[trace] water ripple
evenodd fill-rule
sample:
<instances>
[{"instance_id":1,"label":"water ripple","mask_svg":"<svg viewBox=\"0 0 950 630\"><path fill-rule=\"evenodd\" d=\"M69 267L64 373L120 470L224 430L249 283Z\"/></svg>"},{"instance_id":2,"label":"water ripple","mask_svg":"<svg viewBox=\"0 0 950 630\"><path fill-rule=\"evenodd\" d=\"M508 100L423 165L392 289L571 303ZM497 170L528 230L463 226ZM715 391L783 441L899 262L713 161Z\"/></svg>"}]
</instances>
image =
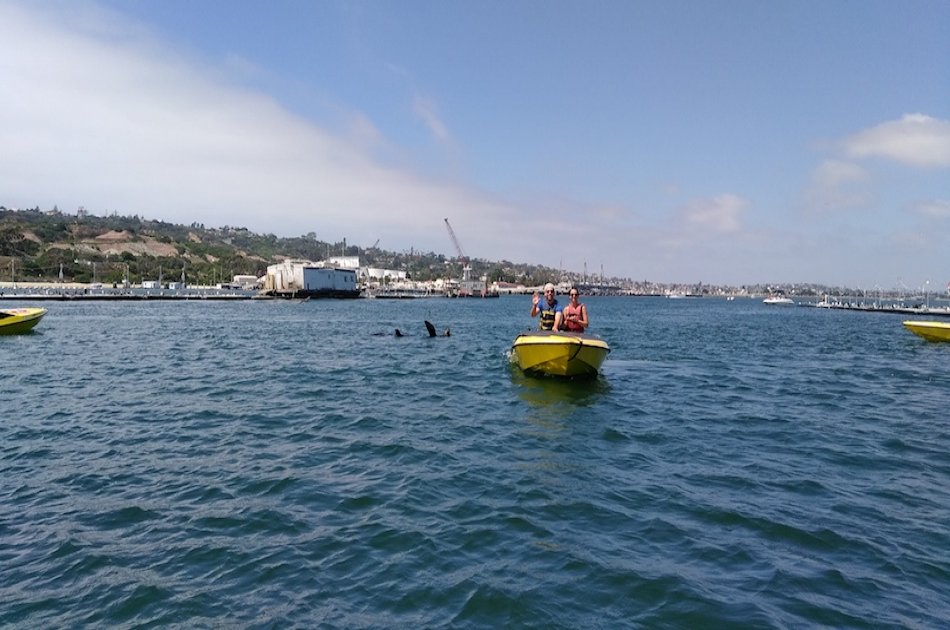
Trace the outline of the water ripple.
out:
<instances>
[{"instance_id":1,"label":"water ripple","mask_svg":"<svg viewBox=\"0 0 950 630\"><path fill-rule=\"evenodd\" d=\"M945 425L950 386L943 349L908 336L896 318L810 309L772 310L752 302L591 299L589 305L613 350L599 378L581 384L526 378L505 357L512 337L527 324L523 298L492 300L112 304L58 303L44 320L40 334L0 341L0 360L30 356L30 370L10 375L0 400L0 626L243 627L941 627L950 616L950 459L950 431ZM429 339L422 325L424 319L452 328L453 337Z\"/></svg>"}]
</instances>

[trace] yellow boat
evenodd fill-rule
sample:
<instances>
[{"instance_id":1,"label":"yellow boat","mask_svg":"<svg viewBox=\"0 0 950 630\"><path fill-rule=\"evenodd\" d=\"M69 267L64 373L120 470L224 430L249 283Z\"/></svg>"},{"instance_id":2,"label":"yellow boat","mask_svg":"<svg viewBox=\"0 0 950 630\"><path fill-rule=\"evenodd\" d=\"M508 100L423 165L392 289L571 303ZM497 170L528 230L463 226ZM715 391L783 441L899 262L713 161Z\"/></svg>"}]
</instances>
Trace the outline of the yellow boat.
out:
<instances>
[{"instance_id":1,"label":"yellow boat","mask_svg":"<svg viewBox=\"0 0 950 630\"><path fill-rule=\"evenodd\" d=\"M929 341L942 342L950 342L950 323L931 321L904 321L903 325L911 331Z\"/></svg>"},{"instance_id":2,"label":"yellow boat","mask_svg":"<svg viewBox=\"0 0 950 630\"><path fill-rule=\"evenodd\" d=\"M31 330L48 311L44 308L29 307L31 308L22 308L4 309L0 310L0 335L5 334L17 334L27 332Z\"/></svg>"},{"instance_id":3,"label":"yellow boat","mask_svg":"<svg viewBox=\"0 0 950 630\"><path fill-rule=\"evenodd\" d=\"M514 340L511 351L512 360L526 373L536 373L559 376L591 376L596 375L610 350L608 344L600 338L585 334L548 331L535 331L518 335Z\"/></svg>"}]
</instances>

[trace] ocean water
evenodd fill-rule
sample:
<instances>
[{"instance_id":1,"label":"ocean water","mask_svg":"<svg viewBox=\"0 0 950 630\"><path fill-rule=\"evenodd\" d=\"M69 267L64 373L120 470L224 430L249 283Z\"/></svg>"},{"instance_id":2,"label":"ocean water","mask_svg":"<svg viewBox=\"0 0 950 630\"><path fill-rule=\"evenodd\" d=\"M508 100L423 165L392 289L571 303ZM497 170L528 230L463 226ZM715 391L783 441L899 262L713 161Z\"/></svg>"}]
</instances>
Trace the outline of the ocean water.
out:
<instances>
[{"instance_id":1,"label":"ocean water","mask_svg":"<svg viewBox=\"0 0 950 630\"><path fill-rule=\"evenodd\" d=\"M758 300L587 298L593 328L613 349L597 380L572 383L525 377L510 367L506 353L516 333L531 326L529 296L482 300L48 303L49 313L33 334L0 339L0 627L499 628L947 628L950 615L950 344L930 344L903 329L899 315L764 306ZM451 337L427 338L423 320L452 331Z\"/></svg>"}]
</instances>

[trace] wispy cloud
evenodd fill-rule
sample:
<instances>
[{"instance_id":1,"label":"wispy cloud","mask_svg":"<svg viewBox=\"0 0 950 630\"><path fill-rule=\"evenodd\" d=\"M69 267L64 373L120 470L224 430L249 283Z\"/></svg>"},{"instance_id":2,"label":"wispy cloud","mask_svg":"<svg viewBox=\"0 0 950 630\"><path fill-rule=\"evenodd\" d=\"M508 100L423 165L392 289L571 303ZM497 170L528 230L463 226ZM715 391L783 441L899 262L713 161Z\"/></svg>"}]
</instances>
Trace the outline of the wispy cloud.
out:
<instances>
[{"instance_id":1,"label":"wispy cloud","mask_svg":"<svg viewBox=\"0 0 950 630\"><path fill-rule=\"evenodd\" d=\"M950 219L950 200L930 200L919 204L915 207L915 211L925 216L940 219Z\"/></svg>"},{"instance_id":2,"label":"wispy cloud","mask_svg":"<svg viewBox=\"0 0 950 630\"><path fill-rule=\"evenodd\" d=\"M866 187L871 178L867 171L855 163L838 160L826 160L812 172L810 182L805 192L805 202L808 210L821 212L831 210L860 207L868 204L872 196Z\"/></svg>"},{"instance_id":3,"label":"wispy cloud","mask_svg":"<svg viewBox=\"0 0 950 630\"><path fill-rule=\"evenodd\" d=\"M937 119L923 114L916 113L903 115L899 120L886 122L858 133L841 141L846 155L852 158L862 158L877 157L889 159L914 166L929 167L950 167L950 121Z\"/></svg>"},{"instance_id":4,"label":"wispy cloud","mask_svg":"<svg viewBox=\"0 0 950 630\"><path fill-rule=\"evenodd\" d=\"M695 227L720 233L732 233L741 230L741 215L748 205L748 201L740 196L726 193L710 198L693 200L687 204L683 210L683 216L687 227Z\"/></svg>"},{"instance_id":5,"label":"wispy cloud","mask_svg":"<svg viewBox=\"0 0 950 630\"><path fill-rule=\"evenodd\" d=\"M436 103L427 97L421 96L416 96L413 100L412 107L413 111L417 118L423 122L431 134L440 142L446 142L451 138L448 129L440 117Z\"/></svg>"}]
</instances>

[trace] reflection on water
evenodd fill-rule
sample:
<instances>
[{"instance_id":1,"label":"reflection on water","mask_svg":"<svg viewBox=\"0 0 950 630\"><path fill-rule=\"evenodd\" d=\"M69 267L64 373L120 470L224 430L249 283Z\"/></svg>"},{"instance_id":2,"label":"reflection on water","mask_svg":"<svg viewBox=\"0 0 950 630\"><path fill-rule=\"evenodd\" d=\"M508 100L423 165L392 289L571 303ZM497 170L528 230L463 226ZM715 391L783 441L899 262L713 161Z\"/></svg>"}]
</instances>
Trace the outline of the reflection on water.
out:
<instances>
[{"instance_id":1,"label":"reflection on water","mask_svg":"<svg viewBox=\"0 0 950 630\"><path fill-rule=\"evenodd\" d=\"M549 410L562 407L568 412L577 407L584 407L594 404L598 398L610 391L610 385L600 373L594 378L579 378L575 379L538 375L526 375L512 362L510 368L512 383L521 399L532 406Z\"/></svg>"}]
</instances>

